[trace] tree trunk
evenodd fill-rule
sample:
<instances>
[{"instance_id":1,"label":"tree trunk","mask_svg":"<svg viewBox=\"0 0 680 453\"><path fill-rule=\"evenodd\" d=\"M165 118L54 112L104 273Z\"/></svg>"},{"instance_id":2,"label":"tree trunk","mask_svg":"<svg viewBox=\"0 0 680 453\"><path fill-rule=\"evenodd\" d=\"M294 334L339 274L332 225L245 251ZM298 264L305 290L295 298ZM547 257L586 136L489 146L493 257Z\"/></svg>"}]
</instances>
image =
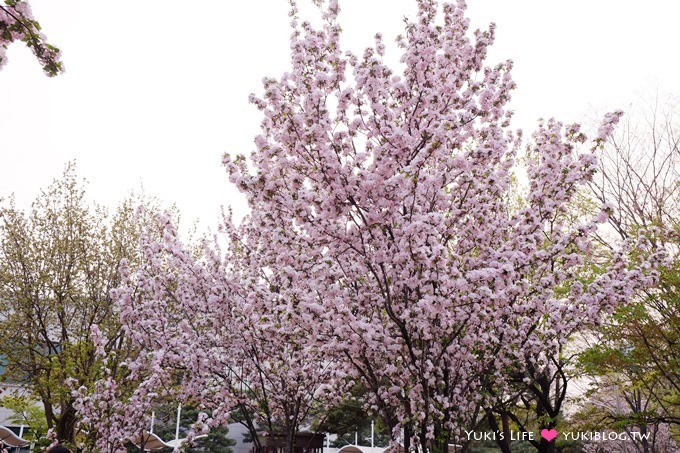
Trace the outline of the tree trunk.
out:
<instances>
[{"instance_id":1,"label":"tree trunk","mask_svg":"<svg viewBox=\"0 0 680 453\"><path fill-rule=\"evenodd\" d=\"M60 415L55 426L57 438L60 441L64 441L73 444L75 443L76 412L70 401L62 406Z\"/></svg>"},{"instance_id":2,"label":"tree trunk","mask_svg":"<svg viewBox=\"0 0 680 453\"><path fill-rule=\"evenodd\" d=\"M450 432L443 427L443 424L436 427L434 433L434 439L432 443L432 448L429 450L435 453L448 453L448 446L450 442Z\"/></svg>"},{"instance_id":3,"label":"tree trunk","mask_svg":"<svg viewBox=\"0 0 680 453\"><path fill-rule=\"evenodd\" d=\"M642 423L640 426L641 441L643 449L643 453L650 453L651 449L650 448L649 443L646 437L648 431L646 423Z\"/></svg>"},{"instance_id":4,"label":"tree trunk","mask_svg":"<svg viewBox=\"0 0 680 453\"><path fill-rule=\"evenodd\" d=\"M47 427L49 429L53 429L56 420L51 402L46 398L42 398L43 405Z\"/></svg>"},{"instance_id":5,"label":"tree trunk","mask_svg":"<svg viewBox=\"0 0 680 453\"><path fill-rule=\"evenodd\" d=\"M487 409L486 414L489 426L495 435L495 441L502 453L511 453L509 432L505 434L505 428L503 431L504 434L502 440L498 433L501 432L496 419L496 418L492 410Z\"/></svg>"},{"instance_id":6,"label":"tree trunk","mask_svg":"<svg viewBox=\"0 0 680 453\"><path fill-rule=\"evenodd\" d=\"M296 428L290 428L287 430L286 439L286 453L292 453L294 452L296 437Z\"/></svg>"},{"instance_id":7,"label":"tree trunk","mask_svg":"<svg viewBox=\"0 0 680 453\"><path fill-rule=\"evenodd\" d=\"M409 425L405 425L403 429L404 430L403 445L404 453L409 453L411 448L411 439L412 435L411 430Z\"/></svg>"},{"instance_id":8,"label":"tree trunk","mask_svg":"<svg viewBox=\"0 0 680 453\"><path fill-rule=\"evenodd\" d=\"M556 451L555 444L555 440L549 442L542 438L538 448L539 453L555 453Z\"/></svg>"}]
</instances>

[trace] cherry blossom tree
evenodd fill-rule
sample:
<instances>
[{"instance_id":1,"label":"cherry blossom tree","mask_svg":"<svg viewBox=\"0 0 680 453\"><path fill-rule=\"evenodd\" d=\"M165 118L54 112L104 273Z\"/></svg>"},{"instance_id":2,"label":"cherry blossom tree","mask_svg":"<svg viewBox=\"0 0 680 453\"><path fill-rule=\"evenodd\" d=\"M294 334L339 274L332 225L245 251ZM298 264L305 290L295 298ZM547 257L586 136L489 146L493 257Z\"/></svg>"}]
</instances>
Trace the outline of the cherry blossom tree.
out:
<instances>
[{"instance_id":1,"label":"cherry blossom tree","mask_svg":"<svg viewBox=\"0 0 680 453\"><path fill-rule=\"evenodd\" d=\"M144 264L135 268L123 268L123 284L116 292L124 331L139 350L138 358L125 362L129 372L121 381L108 376L100 380L93 391L84 387L79 390L79 408L87 423L100 433L96 446L102 451L124 451L124 445L149 428L149 417L155 405L168 400L192 403L202 412L191 435L236 420L248 427L256 451L261 451L267 440L261 433L284 437L287 450L291 451L301 424L309 420L313 409L331 395L332 361L326 359L322 350L311 348L306 344L303 317L309 316L278 294L276 279L250 264L248 251L236 240L224 258L218 248L205 244L194 251L182 244L170 220L161 220L164 232L162 241L149 238L143 242ZM237 232L232 230L229 237L236 237Z\"/></svg>"},{"instance_id":2,"label":"cherry blossom tree","mask_svg":"<svg viewBox=\"0 0 680 453\"><path fill-rule=\"evenodd\" d=\"M124 284L116 291L125 333L139 345L140 355L127 363L127 381L138 386L128 396L118 391L121 382L106 379L94 394L83 393L81 410L95 427L103 423L102 409L113 415L101 442L112 452L144 426L142 419L162 397L188 401L207 414L195 425L196 432L235 415L255 432L257 426L286 435L286 450L291 451L295 433L313 407L358 382L368 390L367 410L379 415L403 449L442 452L471 424L478 408L494 399L511 391L509 374L533 385L568 338L585 325L594 325L639 288L654 282L653 260L630 261L626 243L603 265L590 260L595 230L608 219L606 207L592 217L566 223L563 219L578 189L591 180L597 168L596 153L620 117L620 112L606 115L596 137L589 142L578 126L545 120L526 144L527 197L519 207L511 204L513 172L522 145L521 136L509 129L511 113L506 106L513 88L510 60L490 67L484 61L495 30L470 32L464 2L440 5L436 1L418 0L418 14L398 41L403 56L396 70L385 63L386 47L381 37L360 57L341 51L338 1L332 0L321 6L323 23L318 29L301 20L294 0L292 4L291 70L277 79L264 79L264 96L250 98L263 114L262 129L251 156L224 157L232 182L247 196L251 213L237 226L228 217L224 225L228 247L204 246L198 253L182 244L170 222L163 222L163 240L144 242L144 265L124 271ZM544 411L540 427L554 427L555 415Z\"/></svg>"},{"instance_id":3,"label":"cherry blossom tree","mask_svg":"<svg viewBox=\"0 0 680 453\"><path fill-rule=\"evenodd\" d=\"M29 3L21 0L5 0L4 5L0 5L0 70L7 63L6 49L9 44L16 41L23 41L32 51L42 66L44 72L49 76L54 76L63 71L63 63L59 61L60 55L59 49L48 43L45 36L41 31L41 26L33 17Z\"/></svg>"},{"instance_id":4,"label":"cherry blossom tree","mask_svg":"<svg viewBox=\"0 0 680 453\"><path fill-rule=\"evenodd\" d=\"M348 371L371 391L370 409L382 416L397 441L410 448L444 452L479 405L489 399L482 386L482 378L503 391L506 370L543 369L569 336L583 325L596 324L601 315L627 299L634 290L653 281L649 263L629 264L625 249L619 250L604 269L586 271L594 231L607 217L607 210L573 225L560 220L577 190L591 179L597 168L596 152L618 120L620 112L607 115L591 145L578 125L564 125L553 119L542 123L527 146L528 195L524 206L512 210L508 200L521 137L508 129L511 113L506 107L513 87L510 61L487 67L484 60L495 30L469 32L464 2L443 5L441 15L436 1L418 0L418 17L406 23L406 34L397 41L402 52L401 66L394 70L385 63L386 48L381 36L360 58L341 50L337 1L326 4L321 29L299 19L296 4L292 3L292 69L277 79L264 79L264 95L251 100L263 112L262 131L252 155L224 158L233 183L248 197L251 212L244 222L252 229L244 240L258 254L256 265L279 278L278 294L314 315L318 327L307 338L344 363ZM551 427L555 422L548 416L542 427Z\"/></svg>"}]
</instances>

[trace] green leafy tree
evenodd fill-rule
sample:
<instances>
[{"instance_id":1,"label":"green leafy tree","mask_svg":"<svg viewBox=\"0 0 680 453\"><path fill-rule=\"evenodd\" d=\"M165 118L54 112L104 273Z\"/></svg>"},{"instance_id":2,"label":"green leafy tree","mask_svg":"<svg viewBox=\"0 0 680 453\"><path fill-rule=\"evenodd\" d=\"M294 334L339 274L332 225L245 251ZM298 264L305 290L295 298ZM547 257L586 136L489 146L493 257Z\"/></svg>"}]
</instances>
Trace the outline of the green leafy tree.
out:
<instances>
[{"instance_id":1,"label":"green leafy tree","mask_svg":"<svg viewBox=\"0 0 680 453\"><path fill-rule=\"evenodd\" d=\"M355 444L355 440L360 445L370 445L371 439L371 431L373 427L373 445L387 446L390 441L390 432L379 417L372 416L366 409L366 399L368 390L362 384L356 384L347 396L331 407L320 411L313 423L313 431L337 435L333 445L339 447L350 444Z\"/></svg>"},{"instance_id":2,"label":"green leafy tree","mask_svg":"<svg viewBox=\"0 0 680 453\"><path fill-rule=\"evenodd\" d=\"M133 263L139 260L137 244L141 229L149 217L135 215L137 201L130 197L111 214L86 200L84 184L77 176L75 165L69 162L62 176L40 193L27 212L20 210L12 198L0 205L0 327L3 332L0 342L0 353L5 359L6 365L4 378L24 385L42 405L47 427L55 432L59 440L75 443L78 432L72 385L91 386L101 372L101 364L97 362L93 340L93 327L98 326L97 332L102 336L102 346L117 359L107 364L110 372L118 372L118 363L136 351L131 350L121 330L109 290L119 285L118 265L123 258Z\"/></svg>"},{"instance_id":3,"label":"green leafy tree","mask_svg":"<svg viewBox=\"0 0 680 453\"><path fill-rule=\"evenodd\" d=\"M0 405L12 411L14 415L11 418L11 422L17 425L22 425L28 428L22 436L23 438L31 440L36 440L47 434L47 426L43 409L37 405L35 399L29 394L21 394L19 395L8 395L0 398Z\"/></svg>"}]
</instances>

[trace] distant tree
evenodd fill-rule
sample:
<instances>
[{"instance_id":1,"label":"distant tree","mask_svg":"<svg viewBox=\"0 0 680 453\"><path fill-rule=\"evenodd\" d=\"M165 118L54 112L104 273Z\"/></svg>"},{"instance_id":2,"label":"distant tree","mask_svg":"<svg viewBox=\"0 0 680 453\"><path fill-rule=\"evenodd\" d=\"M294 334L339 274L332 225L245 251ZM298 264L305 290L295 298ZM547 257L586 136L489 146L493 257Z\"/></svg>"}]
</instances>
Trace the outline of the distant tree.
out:
<instances>
[{"instance_id":1,"label":"distant tree","mask_svg":"<svg viewBox=\"0 0 680 453\"><path fill-rule=\"evenodd\" d=\"M337 403L329 407L323 408L315 418L313 427L315 431L333 434L338 436L333 445L340 446L355 443L355 437L360 445L370 445L372 428L374 445L379 446L385 446L389 444L391 436L389 431L380 418L372 417L366 409L367 397L367 389L358 383Z\"/></svg>"},{"instance_id":2,"label":"distant tree","mask_svg":"<svg viewBox=\"0 0 680 453\"><path fill-rule=\"evenodd\" d=\"M23 41L33 52L42 66L45 73L49 76L54 76L63 71L63 63L59 61L60 55L59 49L46 42L46 37L41 31L41 25L33 18L29 3L22 0L4 0L4 5L0 5L0 70L7 63L6 49L13 41Z\"/></svg>"},{"instance_id":3,"label":"distant tree","mask_svg":"<svg viewBox=\"0 0 680 453\"><path fill-rule=\"evenodd\" d=\"M636 426L640 431L657 432L662 425L670 425L670 433L680 440L680 221L680 127L677 105L670 96L665 103L659 97L645 108L635 110L623 127L606 141L598 175L591 183L593 197L610 208L609 228L601 237L601 242L609 246L615 240L638 235L642 230L650 240L668 251L669 259L661 268L658 286L638 292L630 304L618 308L603 326L593 333L590 346L581 356L582 371L592 378L591 404L587 411L611 427ZM643 451L659 451L651 441L640 440ZM645 251L633 251L639 258Z\"/></svg>"},{"instance_id":4,"label":"distant tree","mask_svg":"<svg viewBox=\"0 0 680 453\"><path fill-rule=\"evenodd\" d=\"M236 444L235 440L228 437L229 431L227 425L211 428L206 438L197 439L191 447L185 447L183 451L190 453L233 453L232 446ZM176 417L177 406L174 404L166 404L155 409L156 419L153 432L157 434L160 438L166 441L174 439L176 432ZM179 437L186 437L191 426L198 418L198 412L194 406L182 406L181 411Z\"/></svg>"},{"instance_id":5,"label":"distant tree","mask_svg":"<svg viewBox=\"0 0 680 453\"><path fill-rule=\"evenodd\" d=\"M111 373L118 373L118 364L132 353L121 329L109 291L120 283L119 262L124 258L133 263L139 260L137 241L144 219L135 216L136 202L131 199L125 200L112 215L87 201L83 182L78 179L74 163L69 163L60 179L56 180L36 198L28 212L18 209L12 198L0 205L0 324L3 334L0 338L0 351L6 362L5 377L24 385L43 406L47 427L55 431L58 439L73 444L76 440L78 418L74 405L75 400L70 382L90 387L100 375L100 364L95 354L94 335L101 340L100 347L117 357L108 364Z\"/></svg>"}]
</instances>

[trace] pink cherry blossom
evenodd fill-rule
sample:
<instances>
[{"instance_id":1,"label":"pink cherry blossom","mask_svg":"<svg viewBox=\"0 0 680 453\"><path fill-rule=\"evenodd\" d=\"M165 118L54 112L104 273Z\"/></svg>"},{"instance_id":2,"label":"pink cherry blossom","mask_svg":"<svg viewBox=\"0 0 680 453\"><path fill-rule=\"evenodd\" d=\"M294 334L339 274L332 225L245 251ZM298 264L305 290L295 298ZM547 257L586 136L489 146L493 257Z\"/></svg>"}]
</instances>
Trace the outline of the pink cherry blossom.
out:
<instances>
[{"instance_id":1,"label":"pink cherry blossom","mask_svg":"<svg viewBox=\"0 0 680 453\"><path fill-rule=\"evenodd\" d=\"M38 22L33 18L30 6L25 0L5 0L4 5L0 5L0 70L7 63L6 47L14 41L23 41L33 52L42 66L45 73L49 76L53 76L63 71L63 65L60 61L60 50L47 43L44 34L40 32L41 28Z\"/></svg>"}]
</instances>

